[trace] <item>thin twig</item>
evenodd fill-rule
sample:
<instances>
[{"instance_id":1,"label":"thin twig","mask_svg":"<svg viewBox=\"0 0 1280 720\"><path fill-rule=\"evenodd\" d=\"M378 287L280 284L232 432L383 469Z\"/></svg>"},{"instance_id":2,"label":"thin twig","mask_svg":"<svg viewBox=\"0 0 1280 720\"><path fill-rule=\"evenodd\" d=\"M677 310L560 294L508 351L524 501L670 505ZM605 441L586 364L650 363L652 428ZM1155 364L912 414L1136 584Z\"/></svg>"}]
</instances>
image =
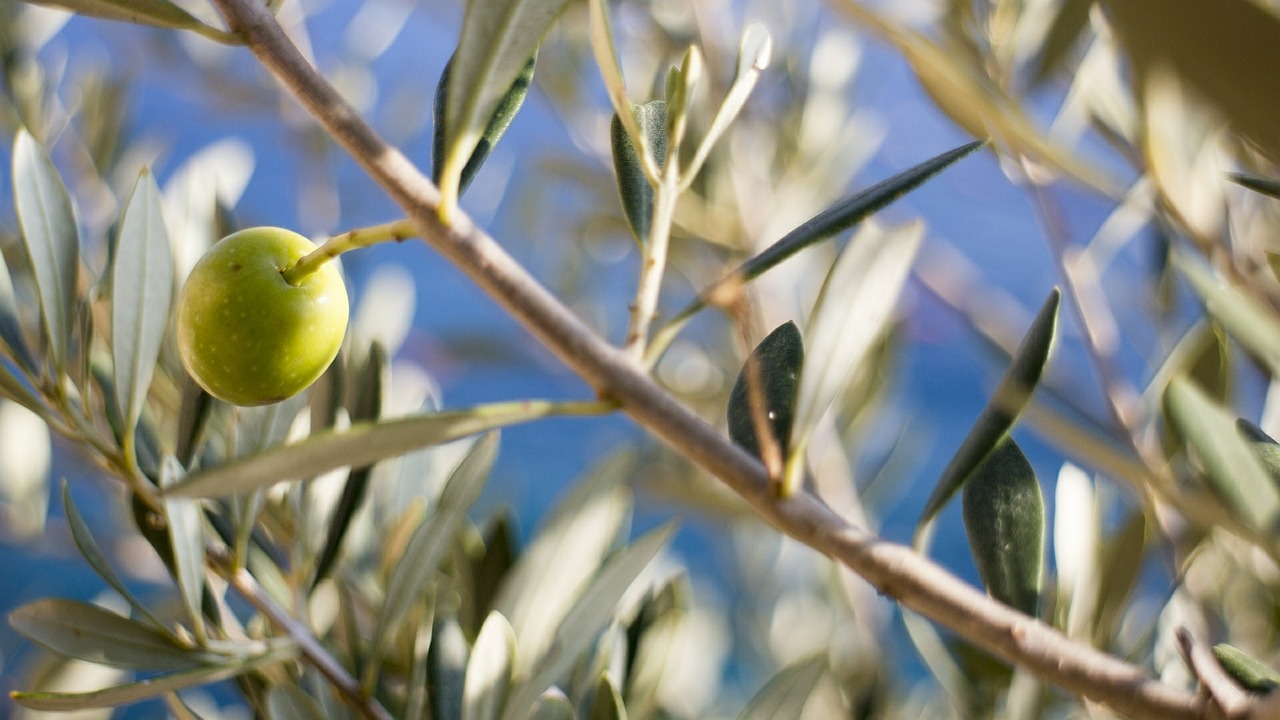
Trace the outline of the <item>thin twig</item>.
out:
<instances>
[{"instance_id":1,"label":"thin twig","mask_svg":"<svg viewBox=\"0 0 1280 720\"><path fill-rule=\"evenodd\" d=\"M1180 651L1185 661L1200 682L1202 687L1218 705L1226 716L1231 718L1244 716L1249 704L1248 696L1225 671L1211 652L1203 644L1197 643L1187 628L1181 627L1176 630L1176 637Z\"/></svg>"},{"instance_id":2,"label":"thin twig","mask_svg":"<svg viewBox=\"0 0 1280 720\"><path fill-rule=\"evenodd\" d=\"M617 400L637 422L739 493L761 517L790 536L842 562L884 592L1007 661L1024 667L1049 681L1132 717L1172 720L1208 717L1205 699L1159 682L1142 670L1084 644L1074 642L1047 625L1000 604L907 547L881 539L851 525L811 495L801 492L782 502L777 499L763 466L666 392L628 356L602 339L543 287L496 242L461 212L446 227L435 214L441 200L437 189L402 154L382 141L292 45L268 11L253 0L214 0L233 29L244 34L252 51L413 219L428 242L463 271L603 395Z\"/></svg>"}]
</instances>

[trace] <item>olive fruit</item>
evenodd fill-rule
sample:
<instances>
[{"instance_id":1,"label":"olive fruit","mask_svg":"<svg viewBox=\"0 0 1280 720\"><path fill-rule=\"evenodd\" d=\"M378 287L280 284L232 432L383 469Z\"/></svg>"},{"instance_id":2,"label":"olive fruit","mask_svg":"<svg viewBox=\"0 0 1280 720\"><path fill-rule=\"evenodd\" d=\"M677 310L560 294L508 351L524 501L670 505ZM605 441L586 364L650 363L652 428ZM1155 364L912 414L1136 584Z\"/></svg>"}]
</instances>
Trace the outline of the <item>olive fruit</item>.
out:
<instances>
[{"instance_id":1,"label":"olive fruit","mask_svg":"<svg viewBox=\"0 0 1280 720\"><path fill-rule=\"evenodd\" d=\"M233 233L217 243L195 264L179 295L177 307L177 332L180 357L189 374L210 394L235 405L248 406L269 404L294 396L312 384L333 361L342 343L348 320L348 299L342 277L334 263L327 262L291 285L281 273L317 247L302 235L281 228L257 227Z\"/></svg>"}]
</instances>

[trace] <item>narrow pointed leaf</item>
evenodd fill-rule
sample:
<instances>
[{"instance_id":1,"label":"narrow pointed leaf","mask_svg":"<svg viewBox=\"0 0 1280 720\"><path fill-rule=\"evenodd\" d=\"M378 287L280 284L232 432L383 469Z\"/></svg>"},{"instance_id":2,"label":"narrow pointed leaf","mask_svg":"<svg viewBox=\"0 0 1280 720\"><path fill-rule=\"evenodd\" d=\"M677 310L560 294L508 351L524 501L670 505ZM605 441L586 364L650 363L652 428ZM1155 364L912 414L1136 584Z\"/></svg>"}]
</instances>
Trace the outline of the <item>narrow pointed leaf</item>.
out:
<instances>
[{"instance_id":1,"label":"narrow pointed leaf","mask_svg":"<svg viewBox=\"0 0 1280 720\"><path fill-rule=\"evenodd\" d=\"M192 30L209 27L176 5L166 0L30 0L42 4L58 7L83 15L105 19L172 29Z\"/></svg>"},{"instance_id":2,"label":"narrow pointed leaf","mask_svg":"<svg viewBox=\"0 0 1280 720\"><path fill-rule=\"evenodd\" d=\"M13 358L25 369L29 371L34 370L35 366L23 336L20 317L17 310L17 301L12 282L12 278L2 253L0 253L0 340L12 353Z\"/></svg>"},{"instance_id":3,"label":"narrow pointed leaf","mask_svg":"<svg viewBox=\"0 0 1280 720\"><path fill-rule=\"evenodd\" d=\"M607 673L601 675L596 685L595 692L587 720L627 720L627 714L626 707L619 689Z\"/></svg>"},{"instance_id":4,"label":"narrow pointed leaf","mask_svg":"<svg viewBox=\"0 0 1280 720\"><path fill-rule=\"evenodd\" d=\"M100 664L138 670L182 671L209 664L219 658L213 655L178 645L171 637L152 627L92 604L67 599L45 598L24 605L9 614L9 623L18 633L58 654Z\"/></svg>"},{"instance_id":5,"label":"narrow pointed leaf","mask_svg":"<svg viewBox=\"0 0 1280 720\"><path fill-rule=\"evenodd\" d=\"M1230 180L1249 189L1272 198L1280 199L1280 181L1270 178L1250 173L1235 172L1227 174Z\"/></svg>"},{"instance_id":6,"label":"narrow pointed leaf","mask_svg":"<svg viewBox=\"0 0 1280 720\"><path fill-rule=\"evenodd\" d=\"M112 266L111 309L112 354L117 404L127 432L131 432L142 410L167 326L173 290L174 265L162 210L163 199L151 174L145 169L137 180L122 217Z\"/></svg>"},{"instance_id":7,"label":"narrow pointed leaf","mask_svg":"<svg viewBox=\"0 0 1280 720\"><path fill-rule=\"evenodd\" d=\"M654 191L644 171L640 156L616 112L610 123L610 136L616 183L626 219L637 240L642 244L648 242L653 211ZM667 115L665 102L659 100L642 105L631 104L632 114L644 138L646 149L658 167L662 167L667 153L666 121Z\"/></svg>"},{"instance_id":8,"label":"narrow pointed leaf","mask_svg":"<svg viewBox=\"0 0 1280 720\"><path fill-rule=\"evenodd\" d=\"M800 717L808 700L826 668L825 658L817 657L794 664L780 671L752 698L739 716L739 720L783 720Z\"/></svg>"},{"instance_id":9,"label":"narrow pointed leaf","mask_svg":"<svg viewBox=\"0 0 1280 720\"><path fill-rule=\"evenodd\" d=\"M64 369L74 328L78 294L79 248L78 232L69 197L59 175L48 156L31 135L24 130L19 132L13 148L13 183L15 203L19 224L39 295L45 334L54 368L60 372Z\"/></svg>"},{"instance_id":10,"label":"narrow pointed leaf","mask_svg":"<svg viewBox=\"0 0 1280 720\"><path fill-rule=\"evenodd\" d=\"M569 403L532 400L479 406L465 410L419 415L369 423L357 423L344 430L319 433L300 441L192 474L166 492L176 496L193 497L223 497L273 485L278 482L317 476L342 467L360 467L426 447L455 440L496 428L551 416L599 410Z\"/></svg>"},{"instance_id":11,"label":"narrow pointed leaf","mask_svg":"<svg viewBox=\"0 0 1280 720\"><path fill-rule=\"evenodd\" d=\"M297 685L281 683L272 686L267 693L267 709L270 720L324 720L328 717L317 701Z\"/></svg>"},{"instance_id":12,"label":"narrow pointed leaf","mask_svg":"<svg viewBox=\"0 0 1280 720\"><path fill-rule=\"evenodd\" d=\"M1033 469L1018 445L1007 437L974 471L964 486L962 494L964 523L979 575L992 597L1030 616L1037 616L1043 581L1043 572L1046 519L1041 489Z\"/></svg>"},{"instance_id":13,"label":"narrow pointed leaf","mask_svg":"<svg viewBox=\"0 0 1280 720\"><path fill-rule=\"evenodd\" d=\"M439 179L446 204L454 203L460 193L462 171L482 139L485 130L508 92L535 52L553 22L567 4L567 0L468 0L457 49L453 57L445 104L443 132L445 137Z\"/></svg>"},{"instance_id":14,"label":"narrow pointed leaf","mask_svg":"<svg viewBox=\"0 0 1280 720\"><path fill-rule=\"evenodd\" d=\"M491 432L480 439L453 472L443 490L437 506L412 535L402 555L396 563L387 585L384 602L373 637L373 655L379 658L387 643L447 552L468 509L478 496L485 483L498 451L498 432Z\"/></svg>"},{"instance_id":15,"label":"narrow pointed leaf","mask_svg":"<svg viewBox=\"0 0 1280 720\"><path fill-rule=\"evenodd\" d=\"M778 327L761 341L752 352L759 371L767 414L773 433L785 458L789 447L801 367L804 361L803 341L798 328L792 321ZM727 408L728 431L732 440L753 455L760 456L760 446L752 419L747 367L743 367L731 391Z\"/></svg>"},{"instance_id":16,"label":"narrow pointed leaf","mask_svg":"<svg viewBox=\"0 0 1280 720\"><path fill-rule=\"evenodd\" d=\"M1213 647L1213 652L1220 665L1243 687L1251 693L1267 694L1280 686L1280 673L1236 647L1226 644L1220 644Z\"/></svg>"},{"instance_id":17,"label":"narrow pointed leaf","mask_svg":"<svg viewBox=\"0 0 1280 720\"><path fill-rule=\"evenodd\" d=\"M437 615L432 632L432 642L428 651L428 697L432 720L462 720L463 716L465 679L470 652L464 632L454 613Z\"/></svg>"},{"instance_id":18,"label":"narrow pointed leaf","mask_svg":"<svg viewBox=\"0 0 1280 720\"><path fill-rule=\"evenodd\" d=\"M467 665L463 696L462 720L498 720L510 688L516 650L516 638L511 626L500 613L491 612L487 617L478 634Z\"/></svg>"},{"instance_id":19,"label":"narrow pointed leaf","mask_svg":"<svg viewBox=\"0 0 1280 720\"><path fill-rule=\"evenodd\" d=\"M173 571L198 638L204 639L204 618L202 614L202 601L204 589L205 556L203 518L200 500L166 495L164 505L174 563ZM174 457L166 457L162 467L161 488L170 487L181 478L182 470Z\"/></svg>"},{"instance_id":20,"label":"narrow pointed leaf","mask_svg":"<svg viewBox=\"0 0 1280 720\"><path fill-rule=\"evenodd\" d=\"M1235 419L1226 410L1212 402L1190 381L1180 377L1171 382L1164 395L1164 404L1173 428L1199 459L1204 471L1206 483L1248 527L1268 538L1273 533L1280 508L1280 494L1267 471L1235 427Z\"/></svg>"},{"instance_id":21,"label":"narrow pointed leaf","mask_svg":"<svg viewBox=\"0 0 1280 720\"><path fill-rule=\"evenodd\" d=\"M462 171L459 181L458 196L464 193L502 136L508 128L521 107L532 83L536 64L536 49L499 102ZM434 105L435 129L433 133L432 176L436 183L440 182L446 150L445 141L446 110L450 91L453 56L444 67L437 89Z\"/></svg>"},{"instance_id":22,"label":"narrow pointed leaf","mask_svg":"<svg viewBox=\"0 0 1280 720\"><path fill-rule=\"evenodd\" d=\"M176 456L182 467L191 467L203 437L214 408L214 398L188 375L184 374L182 392L177 427Z\"/></svg>"},{"instance_id":23,"label":"narrow pointed leaf","mask_svg":"<svg viewBox=\"0 0 1280 720\"><path fill-rule=\"evenodd\" d=\"M17 377L9 372L7 368L0 364L0 396L21 405L37 415L44 416L44 408L42 403L26 384Z\"/></svg>"},{"instance_id":24,"label":"narrow pointed leaf","mask_svg":"<svg viewBox=\"0 0 1280 720\"><path fill-rule=\"evenodd\" d=\"M80 693L36 692L14 692L10 695L17 703L29 709L62 712L89 708L112 707L131 704L188 688L212 683L241 675L263 667L281 663L292 658L296 653L293 648L270 652L250 659L241 659L178 673L149 678L128 684Z\"/></svg>"},{"instance_id":25,"label":"narrow pointed leaf","mask_svg":"<svg viewBox=\"0 0 1280 720\"><path fill-rule=\"evenodd\" d=\"M1247 350L1270 368L1273 373L1280 372L1280 322L1273 311L1256 299L1230 284L1218 280L1198 261L1177 254L1175 263L1205 304L1206 310L1226 328L1227 332Z\"/></svg>"},{"instance_id":26,"label":"narrow pointed leaf","mask_svg":"<svg viewBox=\"0 0 1280 720\"><path fill-rule=\"evenodd\" d=\"M864 227L843 251L828 274L815 305L806 334L809 344L799 382L787 466L787 475L782 488L783 497L797 490L804 453L811 432L861 367L870 350L887 329L923 238L923 224L916 222L885 231L873 226Z\"/></svg>"},{"instance_id":27,"label":"narrow pointed leaf","mask_svg":"<svg viewBox=\"0 0 1280 720\"><path fill-rule=\"evenodd\" d=\"M1280 488L1280 445L1269 435L1260 428L1240 417L1236 422L1238 432L1248 443L1256 457L1269 474L1277 488Z\"/></svg>"},{"instance_id":28,"label":"narrow pointed leaf","mask_svg":"<svg viewBox=\"0 0 1280 720\"><path fill-rule=\"evenodd\" d=\"M1056 332L1057 316L1061 293L1055 288L1038 313L1015 353L1011 364L1002 378L993 395L944 471L926 504L917 526L917 537L978 466L1008 432L1028 402L1047 365Z\"/></svg>"}]
</instances>

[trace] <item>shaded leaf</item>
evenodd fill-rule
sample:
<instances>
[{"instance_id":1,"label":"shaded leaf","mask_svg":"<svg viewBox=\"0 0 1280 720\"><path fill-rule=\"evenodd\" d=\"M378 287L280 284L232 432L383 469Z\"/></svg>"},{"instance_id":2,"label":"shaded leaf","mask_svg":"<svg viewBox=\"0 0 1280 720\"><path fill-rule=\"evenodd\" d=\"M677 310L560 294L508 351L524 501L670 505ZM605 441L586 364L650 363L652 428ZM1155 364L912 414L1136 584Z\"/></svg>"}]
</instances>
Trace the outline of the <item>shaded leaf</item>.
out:
<instances>
[{"instance_id":1,"label":"shaded leaf","mask_svg":"<svg viewBox=\"0 0 1280 720\"><path fill-rule=\"evenodd\" d=\"M1246 188L1275 199L1280 199L1280 181L1251 173L1233 172L1227 174L1230 180Z\"/></svg>"},{"instance_id":2,"label":"shaded leaf","mask_svg":"<svg viewBox=\"0 0 1280 720\"><path fill-rule=\"evenodd\" d=\"M176 5L166 0L29 0L40 4L58 7L80 14L93 17L172 29L195 30L212 29Z\"/></svg>"},{"instance_id":3,"label":"shaded leaf","mask_svg":"<svg viewBox=\"0 0 1280 720\"><path fill-rule=\"evenodd\" d=\"M801 367L804 361L803 339L797 326L792 322L787 322L774 330L759 343L752 353L760 376L767 414L775 440L779 443L782 454L786 456L789 448ZM727 409L728 431L732 440L753 455L760 456L760 447L751 412L748 375L749 363L739 374L730 392Z\"/></svg>"},{"instance_id":4,"label":"shaded leaf","mask_svg":"<svg viewBox=\"0 0 1280 720\"><path fill-rule=\"evenodd\" d=\"M1164 394L1164 405L1174 430L1200 459L1208 485L1247 526L1267 537L1271 536L1280 508L1280 494L1266 470L1250 449L1249 445L1236 429L1234 418L1204 395L1193 383L1182 377L1172 380Z\"/></svg>"},{"instance_id":5,"label":"shaded leaf","mask_svg":"<svg viewBox=\"0 0 1280 720\"><path fill-rule=\"evenodd\" d=\"M1063 0L1058 6L1051 25L1032 64L1030 75L1030 82L1033 87L1042 84L1053 74L1064 66L1070 53L1079 43L1082 35L1088 26L1090 13L1097 0Z\"/></svg>"},{"instance_id":6,"label":"shaded leaf","mask_svg":"<svg viewBox=\"0 0 1280 720\"><path fill-rule=\"evenodd\" d=\"M1213 647L1214 655L1222 667L1247 690L1253 693L1266 694L1280 686L1280 673L1236 647L1226 644L1220 644Z\"/></svg>"},{"instance_id":7,"label":"shaded leaf","mask_svg":"<svg viewBox=\"0 0 1280 720\"><path fill-rule=\"evenodd\" d=\"M1129 598L1138 582L1146 545L1146 519L1143 511L1130 512L1128 520L1107 542L1100 564L1101 576L1098 592L1097 619L1094 625L1095 644L1101 646L1112 638L1116 627L1121 620Z\"/></svg>"},{"instance_id":8,"label":"shaded leaf","mask_svg":"<svg viewBox=\"0 0 1280 720\"><path fill-rule=\"evenodd\" d=\"M499 102L462 171L459 181L458 196L463 194L513 120L522 105L532 81L536 64L536 49ZM437 87L434 106L435 129L433 133L432 176L435 182L440 183L445 153L445 111L449 97L453 59L452 55L444 69Z\"/></svg>"},{"instance_id":9,"label":"shaded leaf","mask_svg":"<svg viewBox=\"0 0 1280 720\"><path fill-rule=\"evenodd\" d=\"M166 492L176 496L222 497L273 485L278 482L317 476L341 467L359 467L425 447L444 443L488 430L544 417L582 412L583 407L575 404L532 400L479 406L466 410L425 414L370 423L357 423L345 430L317 433L301 441L194 473Z\"/></svg>"},{"instance_id":10,"label":"shaded leaf","mask_svg":"<svg viewBox=\"0 0 1280 720\"><path fill-rule=\"evenodd\" d=\"M1269 435L1257 426L1242 418L1236 420L1237 431L1248 443L1254 454L1269 474L1275 485L1280 489L1280 445Z\"/></svg>"},{"instance_id":11,"label":"shaded leaf","mask_svg":"<svg viewBox=\"0 0 1280 720\"><path fill-rule=\"evenodd\" d=\"M0 255L0 340L11 352L12 358L28 371L33 371L36 367L24 340L20 317L17 310L17 301L10 273L2 252Z\"/></svg>"},{"instance_id":12,"label":"shaded leaf","mask_svg":"<svg viewBox=\"0 0 1280 720\"><path fill-rule=\"evenodd\" d=\"M1275 373L1280 373L1280 322L1272 311L1258 300L1232 285L1218 280L1199 262L1180 254L1175 256L1174 263L1188 280L1194 290L1204 303L1207 311L1249 352L1263 362Z\"/></svg>"},{"instance_id":13,"label":"shaded leaf","mask_svg":"<svg viewBox=\"0 0 1280 720\"><path fill-rule=\"evenodd\" d=\"M432 633L432 642L428 651L428 697L432 720L463 720L465 678L470 652L465 635L454 612L437 614Z\"/></svg>"},{"instance_id":14,"label":"shaded leaf","mask_svg":"<svg viewBox=\"0 0 1280 720\"><path fill-rule=\"evenodd\" d=\"M372 655L379 658L409 609L423 591L427 581L435 572L453 540L467 510L478 496L485 483L498 451L498 432L491 432L480 439L452 473L443 490L435 509L414 532L396 563L387 584L384 602L372 640Z\"/></svg>"},{"instance_id":15,"label":"shaded leaf","mask_svg":"<svg viewBox=\"0 0 1280 720\"><path fill-rule=\"evenodd\" d=\"M471 574L472 580L471 595L476 613L486 614L493 608L497 593L514 565L518 556L517 543L517 532L514 526L514 519L504 512L492 517L483 534L484 551L482 556L474 560Z\"/></svg>"},{"instance_id":16,"label":"shaded leaf","mask_svg":"<svg viewBox=\"0 0 1280 720\"><path fill-rule=\"evenodd\" d=\"M804 454L810 434L862 365L869 352L888 327L924 235L923 223L916 222L885 231L873 225L865 226L841 253L826 278L809 321L806 334L809 345L799 383L785 477L781 492L784 497L798 489L804 466Z\"/></svg>"},{"instance_id":17,"label":"shaded leaf","mask_svg":"<svg viewBox=\"0 0 1280 720\"><path fill-rule=\"evenodd\" d=\"M815 657L794 664L780 671L752 698L739 716L738 720L786 720L800 717L808 700L826 668L825 658Z\"/></svg>"},{"instance_id":18,"label":"shaded leaf","mask_svg":"<svg viewBox=\"0 0 1280 720\"><path fill-rule=\"evenodd\" d=\"M587 720L627 720L628 714L620 691L607 672L601 675L595 687L595 691Z\"/></svg>"},{"instance_id":19,"label":"shaded leaf","mask_svg":"<svg viewBox=\"0 0 1280 720\"><path fill-rule=\"evenodd\" d=\"M1030 616L1037 616L1042 587L1046 520L1041 490L1033 468L1015 441L1006 437L973 472L964 485L962 493L964 523L980 578L992 597Z\"/></svg>"},{"instance_id":20,"label":"shaded leaf","mask_svg":"<svg viewBox=\"0 0 1280 720\"><path fill-rule=\"evenodd\" d=\"M23 605L9 614L9 623L19 633L61 655L100 664L138 670L186 670L211 663L217 657L179 645L169 636L152 627L92 604L66 599L46 598Z\"/></svg>"},{"instance_id":21,"label":"shaded leaf","mask_svg":"<svg viewBox=\"0 0 1280 720\"><path fill-rule=\"evenodd\" d=\"M1005 436L1030 398L1046 367L1056 332L1057 315L1061 294L1056 287L1044 303L1016 351L1010 366L1002 378L993 395L943 472L918 521L916 535L918 542L921 538L923 530L978 466Z\"/></svg>"},{"instance_id":22,"label":"shaded leaf","mask_svg":"<svg viewBox=\"0 0 1280 720\"><path fill-rule=\"evenodd\" d=\"M79 248L78 232L69 196L56 169L45 152L30 134L22 129L15 140L13 151L13 189L18 220L40 299L45 334L54 369L60 372L64 369L74 328L78 294Z\"/></svg>"},{"instance_id":23,"label":"shaded leaf","mask_svg":"<svg viewBox=\"0 0 1280 720\"><path fill-rule=\"evenodd\" d=\"M173 571L198 638L204 639L204 618L202 614L202 598L204 591L205 556L203 518L200 500L173 496L164 496L163 502L173 556ZM181 479L182 471L175 458L168 456L163 463L161 473L161 488L168 488Z\"/></svg>"},{"instance_id":24,"label":"shaded leaf","mask_svg":"<svg viewBox=\"0 0 1280 720\"><path fill-rule=\"evenodd\" d=\"M610 135L613 161L617 188L627 222L637 240L642 244L648 242L653 211L654 191L645 173L638 150L633 144L619 116L615 113L610 124ZM645 148L659 168L663 166L667 152L667 138L666 131L667 111L665 101L658 100L641 105L631 104L633 117L644 139Z\"/></svg>"},{"instance_id":25,"label":"shaded leaf","mask_svg":"<svg viewBox=\"0 0 1280 720\"><path fill-rule=\"evenodd\" d=\"M317 702L301 688L296 685L287 683L279 683L271 686L266 695L268 717L272 720L324 720L328 717Z\"/></svg>"},{"instance_id":26,"label":"shaded leaf","mask_svg":"<svg viewBox=\"0 0 1280 720\"><path fill-rule=\"evenodd\" d=\"M182 377L183 387L179 410L175 455L182 467L191 467L197 451L202 440L214 407L214 398L185 372Z\"/></svg>"},{"instance_id":27,"label":"shaded leaf","mask_svg":"<svg viewBox=\"0 0 1280 720\"><path fill-rule=\"evenodd\" d=\"M480 142L484 132L518 76L522 73L555 19L565 7L567 0L468 0L457 49L452 59L445 106L443 130L444 140L439 180L445 208L455 204L460 193L462 171Z\"/></svg>"},{"instance_id":28,"label":"shaded leaf","mask_svg":"<svg viewBox=\"0 0 1280 720\"><path fill-rule=\"evenodd\" d=\"M44 408L42 403L26 384L14 375L10 373L7 367L0 363L0 397L15 402L36 414L44 418Z\"/></svg>"},{"instance_id":29,"label":"shaded leaf","mask_svg":"<svg viewBox=\"0 0 1280 720\"><path fill-rule=\"evenodd\" d=\"M297 652L292 648L269 652L256 657L237 660L178 673L153 677L127 684L81 693L37 692L15 691L10 696L19 704L30 709L61 712L89 708L110 707L130 704L187 688L216 682L241 675L260 668L290 660Z\"/></svg>"},{"instance_id":30,"label":"shaded leaf","mask_svg":"<svg viewBox=\"0 0 1280 720\"><path fill-rule=\"evenodd\" d=\"M511 626L500 613L491 612L484 622L477 637L467 665L464 685L462 715L463 720L495 720L499 717L510 688L516 650L516 638Z\"/></svg>"},{"instance_id":31,"label":"shaded leaf","mask_svg":"<svg viewBox=\"0 0 1280 720\"><path fill-rule=\"evenodd\" d=\"M141 413L166 330L173 291L174 266L162 209L163 199L151 174L144 169L135 184L122 216L112 264L111 344L117 405L127 435L131 435Z\"/></svg>"}]
</instances>

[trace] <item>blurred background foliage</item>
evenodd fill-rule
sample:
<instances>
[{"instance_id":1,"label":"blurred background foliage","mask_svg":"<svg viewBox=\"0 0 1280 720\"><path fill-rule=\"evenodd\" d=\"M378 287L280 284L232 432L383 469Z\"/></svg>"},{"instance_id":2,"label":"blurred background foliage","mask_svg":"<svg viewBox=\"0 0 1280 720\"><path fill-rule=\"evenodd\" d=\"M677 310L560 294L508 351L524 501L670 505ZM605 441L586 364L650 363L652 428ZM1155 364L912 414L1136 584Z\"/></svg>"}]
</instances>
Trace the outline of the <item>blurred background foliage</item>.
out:
<instances>
[{"instance_id":1,"label":"blurred background foliage","mask_svg":"<svg viewBox=\"0 0 1280 720\"><path fill-rule=\"evenodd\" d=\"M699 137L728 87L741 28L760 21L774 38L774 63L676 211L662 311L672 314L712 281L844 195L977 136L994 142L856 232L890 232L919 215L926 237L896 316L811 439L812 488L843 514L893 540L910 541L930 486L973 423L1051 285L1064 289L1056 354L1014 434L1040 478L1048 506L1047 577L1038 612L1070 636L1146 667L1174 686L1193 685L1173 634L1183 626L1202 644L1230 643L1273 667L1280 652L1275 527L1255 524L1236 477L1280 466L1264 434L1234 431L1238 417L1275 436L1280 419L1272 382L1280 360L1276 242L1277 83L1267 58L1280 40L1275 2L1023 0L795 3L623 1L610 8L632 102L662 99L667 69L696 43L708 68L694 98L690 133ZM440 500L471 458L481 483L493 458L484 444L440 446L374 465L332 577L317 583L332 516L353 476L340 470L308 483L216 506L260 582L353 668L375 668L378 697L403 716L455 717L470 659L503 646L500 623L486 633L488 610L503 609L517 651L511 696L562 714L552 681L582 717L622 717L605 701L616 693L628 717L734 717L754 694L759 717L1104 717L1106 713L1022 675L894 605L847 571L765 528L723 488L621 419L558 419L506 430L491 480L473 508ZM179 279L210 243L234 227L272 223L320 237L398 217L393 207L243 52L182 33L82 18L14 0L0 0L0 125L9 139L23 126L50 152L75 204L83 261L77 292L89 317L105 313L111 237L142 166L158 179ZM425 246L410 242L344 256L356 314L339 367L306 402L270 412L214 410L202 451L218 459L265 448L294 433L355 420L529 397L580 398L587 389ZM462 205L606 338L622 342L638 253L618 202L610 151L610 107L589 47L586 4L571 2L540 49L530 99ZM128 612L75 555L74 520L57 498L63 476L109 561L167 624L181 623L182 605L162 561L138 532L127 486L109 482L110 459L8 400L0 402L0 486L7 610L48 595L76 596ZM429 164L434 86L457 38L459 3L309 0L281 4L278 15L298 45L388 139L424 167ZM742 316L706 311L679 336L655 367L657 378L703 416L722 424L728 395L749 348L787 320L804 326L842 242L810 248L751 285ZM299 666L134 707L131 715L337 717L346 712L313 671ZM551 681L532 681L562 618L601 604L590 583L655 553L670 517L680 518L676 540L600 620ZM84 688L120 682L121 670L46 655L7 629L0 637L4 688ZM185 432L183 375L171 347L162 352L149 399L162 450ZM34 339L38 302L11 208L0 205L0 251L13 279L17 323ZM422 572L430 587L384 629L379 610L406 546L437 553ZM937 519L933 555L977 583L955 502ZM270 638L234 600L212 614L228 637ZM452 507L455 534L415 546L410 537ZM78 347L89 368L107 343L102 319ZM218 24L210 5L180 2L195 17ZM578 563L554 555L566 536L582 555Z\"/></svg>"}]
</instances>

